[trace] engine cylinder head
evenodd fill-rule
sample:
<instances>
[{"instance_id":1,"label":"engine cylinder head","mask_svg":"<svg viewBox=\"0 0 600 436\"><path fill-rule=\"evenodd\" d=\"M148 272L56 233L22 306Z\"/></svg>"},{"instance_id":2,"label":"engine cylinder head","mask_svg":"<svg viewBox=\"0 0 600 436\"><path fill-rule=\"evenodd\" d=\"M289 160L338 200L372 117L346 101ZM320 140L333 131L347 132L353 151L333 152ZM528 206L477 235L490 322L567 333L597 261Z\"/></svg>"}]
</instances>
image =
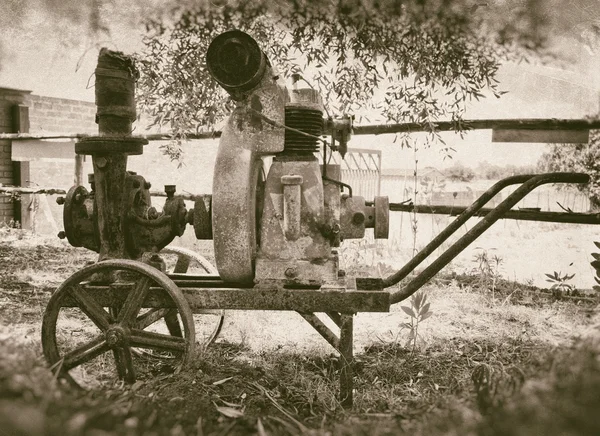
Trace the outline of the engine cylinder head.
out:
<instances>
[{"instance_id":1,"label":"engine cylinder head","mask_svg":"<svg viewBox=\"0 0 600 436\"><path fill-rule=\"evenodd\" d=\"M286 126L296 130L286 129L285 132L284 151L279 155L288 156L310 156L319 150L318 138L323 132L323 107L320 95L316 90L310 89L297 89L292 91L291 96L291 101L285 106L285 122ZM309 133L310 137L299 132Z\"/></svg>"}]
</instances>

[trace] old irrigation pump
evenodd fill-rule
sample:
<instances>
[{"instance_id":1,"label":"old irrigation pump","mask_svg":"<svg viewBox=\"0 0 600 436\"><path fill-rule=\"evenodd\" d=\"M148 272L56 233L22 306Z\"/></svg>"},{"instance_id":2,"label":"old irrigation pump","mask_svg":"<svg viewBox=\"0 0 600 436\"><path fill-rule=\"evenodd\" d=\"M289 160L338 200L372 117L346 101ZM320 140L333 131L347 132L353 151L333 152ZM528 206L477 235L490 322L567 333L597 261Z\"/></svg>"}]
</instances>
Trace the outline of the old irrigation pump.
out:
<instances>
[{"instance_id":1,"label":"old irrigation pump","mask_svg":"<svg viewBox=\"0 0 600 436\"><path fill-rule=\"evenodd\" d=\"M339 147L323 146L324 160L333 150L343 152L351 131L350 119L324 120L321 97L312 89L287 89L255 41L242 31L230 31L217 36L207 51L207 69L237 104L222 133L215 167L213 195L197 195L193 209L188 211L183 199L175 195L175 186L166 186L167 200L161 213L151 206L150 184L141 176L127 171L127 155L141 154L144 140L131 135L131 124L135 117L134 90L137 69L126 56L102 50L96 72L96 95L99 136L82 139L76 146L76 153L92 155L94 174L90 176L91 191L82 186L72 187L64 201L64 235L72 245L85 247L99 253L98 262L86 267L67 279L51 297L43 318L42 339L45 357L57 373L73 382L77 368L106 353L112 353L118 376L131 383L144 368L142 349L147 349L185 365L194 352L197 326L204 325L192 315L215 309L296 311L340 353L340 399L344 406L352 405L353 377L353 316L358 312L388 312L391 305L409 297L535 187L545 183L587 183L587 175L568 173L519 176L500 181L457 218L401 270L387 278L355 278L346 276L339 266L337 248L344 239L363 238L367 228L373 228L375 238L387 238L390 208L386 197L377 197L370 203L352 193L351 187L341 182L339 166L320 164L316 156L323 132L331 132ZM191 224L198 239L213 239L218 274L201 275L187 274L187 263L177 263L173 272L168 272L159 252L177 236L182 235L187 224ZM420 273L399 288L386 291L404 279L498 192L514 183L522 185ZM97 334L72 345L73 334L58 333L59 313L77 308L97 327ZM325 313L340 330L336 334L315 313ZM164 329L155 327L164 321ZM265 161L271 163L266 173Z\"/></svg>"}]
</instances>

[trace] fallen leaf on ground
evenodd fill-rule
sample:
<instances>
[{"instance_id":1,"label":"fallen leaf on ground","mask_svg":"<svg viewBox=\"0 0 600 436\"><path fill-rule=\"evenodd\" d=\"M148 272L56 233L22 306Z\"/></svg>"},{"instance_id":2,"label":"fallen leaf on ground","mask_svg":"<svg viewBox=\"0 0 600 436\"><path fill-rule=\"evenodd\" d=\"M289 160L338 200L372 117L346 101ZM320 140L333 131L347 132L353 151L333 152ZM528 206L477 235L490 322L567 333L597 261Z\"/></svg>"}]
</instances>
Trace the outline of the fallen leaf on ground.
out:
<instances>
[{"instance_id":1,"label":"fallen leaf on ground","mask_svg":"<svg viewBox=\"0 0 600 436\"><path fill-rule=\"evenodd\" d=\"M226 416L232 418L238 418L244 416L243 412L237 409L231 407L225 406L216 406L217 411Z\"/></svg>"}]
</instances>

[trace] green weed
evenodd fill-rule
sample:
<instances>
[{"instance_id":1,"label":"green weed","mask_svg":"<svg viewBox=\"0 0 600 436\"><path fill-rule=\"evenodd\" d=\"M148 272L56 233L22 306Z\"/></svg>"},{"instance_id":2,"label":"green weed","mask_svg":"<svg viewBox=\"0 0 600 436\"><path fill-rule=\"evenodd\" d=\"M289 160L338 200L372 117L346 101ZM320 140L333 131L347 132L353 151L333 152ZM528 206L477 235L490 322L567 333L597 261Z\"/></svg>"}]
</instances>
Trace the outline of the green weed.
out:
<instances>
[{"instance_id":1,"label":"green weed","mask_svg":"<svg viewBox=\"0 0 600 436\"><path fill-rule=\"evenodd\" d=\"M433 313L430 309L431 304L427 300L427 296L423 290L412 295L410 299L411 306L401 306L402 310L411 317L410 322L401 323L401 329L408 329L408 333L406 346L410 346L413 352L417 349L419 345L424 345L424 341L422 337L419 333L419 329L420 323L430 317Z\"/></svg>"},{"instance_id":2,"label":"green weed","mask_svg":"<svg viewBox=\"0 0 600 436\"><path fill-rule=\"evenodd\" d=\"M500 270L503 260L503 258L497 255L491 256L488 251L478 247L476 249L480 251L475 254L473 261L476 265L473 271L474 274L478 275L480 281L479 286L490 289L492 293L492 298L494 301L495 297L496 288L498 281L503 277ZM490 249L495 251L495 248Z\"/></svg>"},{"instance_id":3,"label":"green weed","mask_svg":"<svg viewBox=\"0 0 600 436\"><path fill-rule=\"evenodd\" d=\"M547 277L546 281L552 283L551 290L554 296L558 298L562 295L563 291L570 292L576 289L572 284L567 283L575 277L575 274L563 274L560 272L555 271L551 274L545 273L546 278Z\"/></svg>"}]
</instances>

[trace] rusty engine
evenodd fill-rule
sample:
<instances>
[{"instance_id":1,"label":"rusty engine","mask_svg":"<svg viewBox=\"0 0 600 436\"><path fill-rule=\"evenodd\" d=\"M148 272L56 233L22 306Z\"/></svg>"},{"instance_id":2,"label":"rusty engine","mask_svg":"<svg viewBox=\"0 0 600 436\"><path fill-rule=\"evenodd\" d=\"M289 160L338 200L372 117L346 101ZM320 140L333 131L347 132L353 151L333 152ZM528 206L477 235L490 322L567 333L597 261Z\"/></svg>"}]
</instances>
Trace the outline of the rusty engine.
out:
<instances>
[{"instance_id":1,"label":"rusty engine","mask_svg":"<svg viewBox=\"0 0 600 436\"><path fill-rule=\"evenodd\" d=\"M317 155L323 142L324 163L328 152L338 151L343 154L352 129L351 119L324 119L323 103L318 92L311 88L286 88L278 73L252 38L243 32L235 30L221 34L212 41L207 53L207 66L212 76L229 94L236 104L223 130L215 165L212 195L197 195L194 208L188 211L182 197L175 195L175 185L165 186L167 200L161 212L151 205L150 185L145 178L127 170L127 155L141 154L145 140L130 135L132 122L135 118L135 68L129 60L109 51L101 52L96 73L96 98L98 109L99 136L82 139L76 146L76 153L92 155L94 171L89 177L90 191L83 186L73 186L64 200L64 236L73 246L82 246L99 253L99 259L141 259L146 253L155 254L184 232L186 224L192 224L197 239L213 239L216 264L220 276L225 282L261 286L352 288L352 283L340 270L337 248L344 239L364 238L366 228L373 228L375 238L388 238L389 209L387 197L377 197L368 205L362 197L352 195L352 188L340 181L340 166L320 164ZM325 132L333 132L332 139L338 139L338 147L328 146L322 138ZM264 162L270 162L267 174Z\"/></svg>"}]
</instances>

